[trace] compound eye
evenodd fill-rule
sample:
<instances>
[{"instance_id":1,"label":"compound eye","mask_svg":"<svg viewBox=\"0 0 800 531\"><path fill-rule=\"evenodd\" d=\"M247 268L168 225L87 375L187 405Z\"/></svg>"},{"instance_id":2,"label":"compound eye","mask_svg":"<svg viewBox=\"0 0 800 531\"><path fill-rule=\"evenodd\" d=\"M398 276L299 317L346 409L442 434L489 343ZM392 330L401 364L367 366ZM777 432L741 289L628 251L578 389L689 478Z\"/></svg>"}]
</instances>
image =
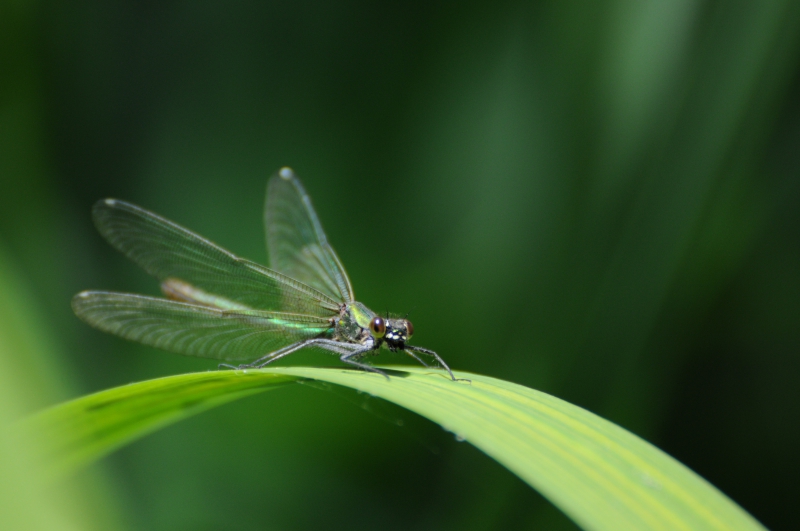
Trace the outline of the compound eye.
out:
<instances>
[{"instance_id":1,"label":"compound eye","mask_svg":"<svg viewBox=\"0 0 800 531\"><path fill-rule=\"evenodd\" d=\"M408 339L409 339L413 336L414 330L412 323L408 320L404 320L404 322L406 329L406 334Z\"/></svg>"},{"instance_id":2,"label":"compound eye","mask_svg":"<svg viewBox=\"0 0 800 531\"><path fill-rule=\"evenodd\" d=\"M386 324L384 319L378 316L376 316L370 321L369 326L371 333L377 338L381 338L385 335L386 331Z\"/></svg>"}]
</instances>

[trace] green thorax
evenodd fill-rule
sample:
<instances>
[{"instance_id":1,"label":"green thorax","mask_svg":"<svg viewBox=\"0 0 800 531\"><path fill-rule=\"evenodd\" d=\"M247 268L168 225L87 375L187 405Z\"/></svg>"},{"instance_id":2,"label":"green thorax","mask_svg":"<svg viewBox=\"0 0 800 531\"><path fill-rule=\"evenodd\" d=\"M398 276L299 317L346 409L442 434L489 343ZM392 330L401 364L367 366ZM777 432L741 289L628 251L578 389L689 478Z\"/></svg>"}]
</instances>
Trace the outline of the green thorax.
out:
<instances>
[{"instance_id":1,"label":"green thorax","mask_svg":"<svg viewBox=\"0 0 800 531\"><path fill-rule=\"evenodd\" d=\"M354 342L363 342L364 339L369 336L369 323L375 315L375 313L359 302L353 302L346 307L343 314L338 321L336 327L336 331L339 336L346 340Z\"/></svg>"}]
</instances>

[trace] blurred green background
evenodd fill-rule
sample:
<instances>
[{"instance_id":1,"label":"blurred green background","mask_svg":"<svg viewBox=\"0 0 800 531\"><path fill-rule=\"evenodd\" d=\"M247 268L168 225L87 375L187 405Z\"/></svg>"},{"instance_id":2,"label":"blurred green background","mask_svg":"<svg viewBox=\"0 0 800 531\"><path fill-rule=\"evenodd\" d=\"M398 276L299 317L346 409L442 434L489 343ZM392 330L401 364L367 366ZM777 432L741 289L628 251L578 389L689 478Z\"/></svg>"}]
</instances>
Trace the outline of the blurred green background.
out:
<instances>
[{"instance_id":1,"label":"blurred green background","mask_svg":"<svg viewBox=\"0 0 800 531\"><path fill-rule=\"evenodd\" d=\"M56 401L146 378L212 368L217 364L155 351L94 331L71 314L70 297L85 288L158 293L158 285L104 242L91 225L90 207L98 198L118 197L143 205L252 260L266 262L261 212L267 176L285 164L299 172L361 301L377 311L411 312L416 344L437 350L453 368L491 375L543 390L594 411L651 441L705 477L773 530L797 528L800 462L800 3L790 0L435 3L309 2L32 2L5 0L0 7L0 426ZM362 528L405 529L571 529L575 526L518 478L453 435L392 405L342 390L295 385L219 408L149 436L53 490L43 490L25 448L0 437L0 512L11 529L123 529L172 530ZM331 356L303 352L286 363L336 364ZM387 353L379 362L406 362Z\"/></svg>"}]
</instances>

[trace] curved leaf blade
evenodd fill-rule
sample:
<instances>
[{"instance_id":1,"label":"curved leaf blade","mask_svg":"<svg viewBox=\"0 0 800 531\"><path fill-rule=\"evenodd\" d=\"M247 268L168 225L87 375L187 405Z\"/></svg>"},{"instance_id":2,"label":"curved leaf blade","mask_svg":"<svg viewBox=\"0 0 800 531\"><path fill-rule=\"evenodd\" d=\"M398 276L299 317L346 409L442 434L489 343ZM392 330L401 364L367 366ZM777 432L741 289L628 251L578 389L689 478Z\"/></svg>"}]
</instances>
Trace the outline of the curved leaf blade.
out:
<instances>
[{"instance_id":1,"label":"curved leaf blade","mask_svg":"<svg viewBox=\"0 0 800 531\"><path fill-rule=\"evenodd\" d=\"M624 429L585 410L554 397L519 385L480 375L456 373L457 377L471 379L471 383L453 382L441 373L422 368L406 367L389 381L378 375L349 370L306 367L281 367L255 370L196 373L158 379L104 391L52 408L32 419L33 423L55 434L53 454L62 472L83 464L153 430L219 404L298 379L314 379L350 387L396 403L429 418L484 451L543 494L583 528L593 530L655 529L720 530L764 530L755 519L702 478L657 448Z\"/></svg>"},{"instance_id":2,"label":"curved leaf blade","mask_svg":"<svg viewBox=\"0 0 800 531\"><path fill-rule=\"evenodd\" d=\"M232 377L233 371L212 371L203 373L191 373L139 382L102 391L54 406L28 419L22 428L40 440L40 450L45 460L49 461L52 480L63 477L129 443L157 430L211 408L294 381L299 378L288 375L252 371Z\"/></svg>"}]
</instances>

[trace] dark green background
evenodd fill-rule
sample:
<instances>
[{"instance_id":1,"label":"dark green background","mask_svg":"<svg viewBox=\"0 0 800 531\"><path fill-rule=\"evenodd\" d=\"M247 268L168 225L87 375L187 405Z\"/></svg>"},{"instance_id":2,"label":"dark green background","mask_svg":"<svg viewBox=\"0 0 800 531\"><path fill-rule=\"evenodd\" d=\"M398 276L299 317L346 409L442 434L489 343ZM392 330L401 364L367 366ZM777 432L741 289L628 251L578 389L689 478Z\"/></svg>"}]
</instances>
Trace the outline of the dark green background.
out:
<instances>
[{"instance_id":1,"label":"dark green background","mask_svg":"<svg viewBox=\"0 0 800 531\"><path fill-rule=\"evenodd\" d=\"M72 315L68 301L75 292L90 288L157 293L157 284L107 245L91 225L90 207L98 198L118 197L143 205L250 259L266 262L261 214L266 178L284 164L299 172L361 301L377 311L411 312L416 344L437 350L453 368L491 375L540 389L587 408L645 437L708 479L771 529L797 529L800 462L800 3L791 0L406 3L336 2L3 2L0 17L0 273L21 293L36 328L13 329L45 344L35 359L16 349L0 351L1 364L18 393L5 400L21 414L56 401L142 379L216 367L213 362L185 358L134 345L91 329ZM106 509L129 529L568 529L574 526L524 483L453 434L393 406L351 392L291 386L218 409L157 433L119 452L88 473L100 478ZM313 354L295 354L286 363L336 364L335 358ZM0 299L10 316L20 307ZM380 362L405 362L387 353Z\"/></svg>"}]
</instances>

